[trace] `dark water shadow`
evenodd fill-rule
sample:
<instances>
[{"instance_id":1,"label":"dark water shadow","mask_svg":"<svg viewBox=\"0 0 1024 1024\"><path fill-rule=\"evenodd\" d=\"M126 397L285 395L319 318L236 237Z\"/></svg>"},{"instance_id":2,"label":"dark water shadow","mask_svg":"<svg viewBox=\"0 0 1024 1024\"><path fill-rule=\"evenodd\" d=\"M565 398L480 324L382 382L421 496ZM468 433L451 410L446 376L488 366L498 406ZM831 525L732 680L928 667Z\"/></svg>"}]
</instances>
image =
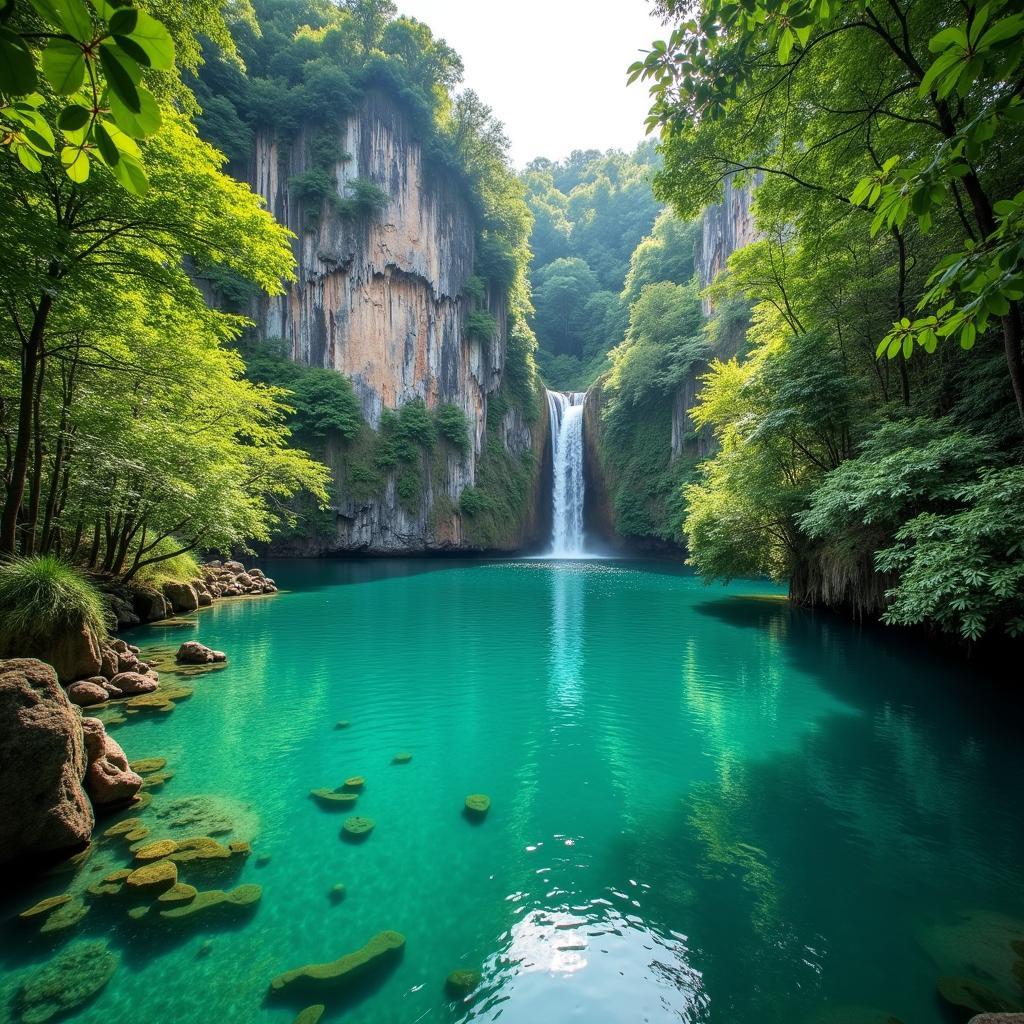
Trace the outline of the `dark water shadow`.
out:
<instances>
[{"instance_id":1,"label":"dark water shadow","mask_svg":"<svg viewBox=\"0 0 1024 1024\"><path fill-rule=\"evenodd\" d=\"M338 586L350 586L411 577L428 573L505 563L516 559L510 558L485 558L468 554L460 557L434 555L391 557L342 557L326 559L261 559L257 566L273 579L281 589L307 592Z\"/></svg>"}]
</instances>

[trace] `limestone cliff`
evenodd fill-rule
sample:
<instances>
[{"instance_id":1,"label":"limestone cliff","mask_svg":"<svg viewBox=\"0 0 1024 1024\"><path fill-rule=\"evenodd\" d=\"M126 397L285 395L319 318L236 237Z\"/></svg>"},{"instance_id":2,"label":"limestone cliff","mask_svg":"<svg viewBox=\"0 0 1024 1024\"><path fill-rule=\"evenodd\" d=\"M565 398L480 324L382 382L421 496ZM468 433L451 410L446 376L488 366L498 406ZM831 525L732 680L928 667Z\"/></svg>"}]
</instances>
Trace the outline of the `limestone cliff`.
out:
<instances>
[{"instance_id":1,"label":"limestone cliff","mask_svg":"<svg viewBox=\"0 0 1024 1024\"><path fill-rule=\"evenodd\" d=\"M271 132L258 133L246 177L277 219L293 232L298 276L285 295L261 300L254 319L261 337L284 339L293 359L306 365L335 369L351 378L369 428L378 429L384 408L395 409L418 397L430 408L449 402L463 411L469 423L470 443L464 451L445 447L425 470L418 502L397 498L395 473L388 474L377 494L356 496L346 483L345 464L351 457L344 444L330 444L325 456L335 473L336 503L330 525L321 520L316 537L292 538L281 548L293 553L320 554L353 550L379 553L440 549L477 548L458 508L463 490L477 483L482 455L487 451L488 408L501 388L507 343L506 297L490 289L472 299L465 292L474 270L476 223L463 187L429 165L405 112L383 92L370 92L339 130L333 164L326 168L310 154L323 150L322 141L301 130L286 146ZM532 450L540 464L544 440L518 407L509 407L495 422L503 454L519 460ZM466 329L472 309L488 312L496 325L489 339ZM508 532L486 546L512 548L531 541L531 536ZM301 184L316 176L331 183L331 195L311 194ZM368 187L381 208L359 204Z\"/></svg>"}]
</instances>

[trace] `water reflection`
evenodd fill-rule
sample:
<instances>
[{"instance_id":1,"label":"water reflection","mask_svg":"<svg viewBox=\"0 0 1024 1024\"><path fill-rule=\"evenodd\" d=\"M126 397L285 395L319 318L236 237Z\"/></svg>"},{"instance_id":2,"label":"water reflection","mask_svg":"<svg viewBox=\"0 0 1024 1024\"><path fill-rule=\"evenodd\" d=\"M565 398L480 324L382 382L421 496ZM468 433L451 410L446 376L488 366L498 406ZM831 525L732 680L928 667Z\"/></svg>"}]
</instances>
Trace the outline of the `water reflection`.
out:
<instances>
[{"instance_id":1,"label":"water reflection","mask_svg":"<svg viewBox=\"0 0 1024 1024\"><path fill-rule=\"evenodd\" d=\"M572 724L582 702L584 657L583 651L586 574L563 565L551 574L550 671L548 693L548 708L564 724Z\"/></svg>"}]
</instances>

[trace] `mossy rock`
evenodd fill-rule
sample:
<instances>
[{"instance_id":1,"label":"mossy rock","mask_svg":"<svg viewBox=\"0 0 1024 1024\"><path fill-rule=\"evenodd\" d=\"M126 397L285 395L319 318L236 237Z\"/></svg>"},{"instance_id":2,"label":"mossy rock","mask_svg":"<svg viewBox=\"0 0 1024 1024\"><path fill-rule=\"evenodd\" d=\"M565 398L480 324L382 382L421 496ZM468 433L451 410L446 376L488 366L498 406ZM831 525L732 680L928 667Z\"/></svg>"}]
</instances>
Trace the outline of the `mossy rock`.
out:
<instances>
[{"instance_id":1,"label":"mossy rock","mask_svg":"<svg viewBox=\"0 0 1024 1024\"><path fill-rule=\"evenodd\" d=\"M399 765L409 763L412 759L413 755L408 752L399 752L392 758L392 764Z\"/></svg>"},{"instance_id":2,"label":"mossy rock","mask_svg":"<svg viewBox=\"0 0 1024 1024\"><path fill-rule=\"evenodd\" d=\"M160 912L161 917L170 920L180 920L189 918L199 914L210 916L213 911L221 911L232 912L253 906L260 900L262 893L262 886L255 884L242 885L231 891L211 890L199 892L190 903Z\"/></svg>"},{"instance_id":3,"label":"mossy rock","mask_svg":"<svg viewBox=\"0 0 1024 1024\"><path fill-rule=\"evenodd\" d=\"M136 906L131 908L127 911L128 917L134 920L139 920L145 917L149 913L151 908L147 905L142 906Z\"/></svg>"},{"instance_id":4,"label":"mossy rock","mask_svg":"<svg viewBox=\"0 0 1024 1024\"><path fill-rule=\"evenodd\" d=\"M175 850L167 856L178 864L199 861L225 860L231 857L231 850L211 837L202 836L185 839L174 842Z\"/></svg>"},{"instance_id":5,"label":"mossy rock","mask_svg":"<svg viewBox=\"0 0 1024 1024\"><path fill-rule=\"evenodd\" d=\"M129 868L125 868L123 869L119 869L104 876L103 881L106 883L116 883L123 882L129 877L133 870Z\"/></svg>"},{"instance_id":6,"label":"mossy rock","mask_svg":"<svg viewBox=\"0 0 1024 1024\"><path fill-rule=\"evenodd\" d=\"M326 808L334 810L341 810L352 806L358 799L358 793L321 788L310 791L310 796Z\"/></svg>"},{"instance_id":7,"label":"mossy rock","mask_svg":"<svg viewBox=\"0 0 1024 1024\"><path fill-rule=\"evenodd\" d=\"M458 969L451 972L446 978L445 987L448 994L454 998L464 999L472 993L479 985L482 979L481 971L469 969Z\"/></svg>"},{"instance_id":8,"label":"mossy rock","mask_svg":"<svg viewBox=\"0 0 1024 1024\"><path fill-rule=\"evenodd\" d=\"M20 913L19 918L24 919L28 919L48 912L69 902L72 898L71 894L66 893L42 900Z\"/></svg>"},{"instance_id":9,"label":"mossy rock","mask_svg":"<svg viewBox=\"0 0 1024 1024\"><path fill-rule=\"evenodd\" d=\"M126 836L134 830L144 826L142 819L134 817L125 819L111 826L104 831L103 835L107 837Z\"/></svg>"},{"instance_id":10,"label":"mossy rock","mask_svg":"<svg viewBox=\"0 0 1024 1024\"><path fill-rule=\"evenodd\" d=\"M305 1008L294 1018L293 1024L317 1024L325 1011L325 1004L316 1004Z\"/></svg>"},{"instance_id":11,"label":"mossy rock","mask_svg":"<svg viewBox=\"0 0 1024 1024\"><path fill-rule=\"evenodd\" d=\"M345 899L346 893L346 886L342 883L337 883L330 889L329 897L332 903L336 904L341 902Z\"/></svg>"},{"instance_id":12,"label":"mossy rock","mask_svg":"<svg viewBox=\"0 0 1024 1024\"><path fill-rule=\"evenodd\" d=\"M228 843L228 849L232 855L247 857L252 854L252 847L250 843L243 841L236 841Z\"/></svg>"},{"instance_id":13,"label":"mossy rock","mask_svg":"<svg viewBox=\"0 0 1024 1024\"><path fill-rule=\"evenodd\" d=\"M125 840L132 844L140 842L150 836L150 827L141 825L124 835Z\"/></svg>"},{"instance_id":14,"label":"mossy rock","mask_svg":"<svg viewBox=\"0 0 1024 1024\"><path fill-rule=\"evenodd\" d=\"M365 777L357 775L347 778L344 782L341 788L351 793L361 791L365 786Z\"/></svg>"},{"instance_id":15,"label":"mossy rock","mask_svg":"<svg viewBox=\"0 0 1024 1024\"><path fill-rule=\"evenodd\" d=\"M22 1024L43 1024L55 1017L68 1015L97 995L109 981L118 968L120 958L109 950L105 941L79 942L69 947L54 960L32 972L23 983L17 993L16 1006Z\"/></svg>"},{"instance_id":16,"label":"mossy rock","mask_svg":"<svg viewBox=\"0 0 1024 1024\"><path fill-rule=\"evenodd\" d=\"M231 834L233 839L253 840L259 831L259 820L251 805L222 794L200 794L162 801L153 812L161 827L170 831L187 830L192 835L213 837Z\"/></svg>"},{"instance_id":17,"label":"mossy rock","mask_svg":"<svg viewBox=\"0 0 1024 1024\"><path fill-rule=\"evenodd\" d=\"M155 772L143 778L142 788L145 790L162 787L165 783L173 779L175 773L166 771Z\"/></svg>"},{"instance_id":18,"label":"mossy rock","mask_svg":"<svg viewBox=\"0 0 1024 1024\"><path fill-rule=\"evenodd\" d=\"M127 878L125 883L130 890L145 893L159 894L175 885L178 880L178 869L176 864L172 861L165 859L146 864L132 872Z\"/></svg>"},{"instance_id":19,"label":"mossy rock","mask_svg":"<svg viewBox=\"0 0 1024 1024\"><path fill-rule=\"evenodd\" d=\"M342 837L351 841L362 841L366 839L375 826L375 821L369 818L360 816L352 816L344 821L342 832Z\"/></svg>"},{"instance_id":20,"label":"mossy rock","mask_svg":"<svg viewBox=\"0 0 1024 1024\"><path fill-rule=\"evenodd\" d=\"M402 934L394 931L385 931L376 935L360 949L329 963L311 964L286 972L273 979L270 984L270 993L283 993L293 991L342 989L389 965L394 964L400 957L406 941Z\"/></svg>"},{"instance_id":21,"label":"mossy rock","mask_svg":"<svg viewBox=\"0 0 1024 1024\"><path fill-rule=\"evenodd\" d=\"M972 979L961 977L943 977L938 980L937 987L940 997L951 1006L968 1016L984 1013L1016 1012L1019 1007Z\"/></svg>"},{"instance_id":22,"label":"mossy rock","mask_svg":"<svg viewBox=\"0 0 1024 1024\"><path fill-rule=\"evenodd\" d=\"M149 806L152 801L152 797L150 793L143 792L139 792L135 797L131 805L132 809L137 811L142 810Z\"/></svg>"},{"instance_id":23,"label":"mossy rock","mask_svg":"<svg viewBox=\"0 0 1024 1024\"><path fill-rule=\"evenodd\" d=\"M479 820L483 819L487 814L490 808L491 804L490 798L483 794L471 794L465 798L464 808L464 812L468 817Z\"/></svg>"},{"instance_id":24,"label":"mossy rock","mask_svg":"<svg viewBox=\"0 0 1024 1024\"><path fill-rule=\"evenodd\" d=\"M117 895L121 893L124 887L123 883L110 883L103 881L98 881L88 886L86 891L89 895L97 897Z\"/></svg>"},{"instance_id":25,"label":"mossy rock","mask_svg":"<svg viewBox=\"0 0 1024 1024\"><path fill-rule=\"evenodd\" d=\"M177 883L162 893L157 898L158 902L174 904L188 903L195 899L198 894L198 889L190 884L181 882Z\"/></svg>"},{"instance_id":26,"label":"mossy rock","mask_svg":"<svg viewBox=\"0 0 1024 1024\"><path fill-rule=\"evenodd\" d=\"M46 918L40 929L40 934L50 934L72 928L79 924L89 912L89 908L80 897L75 897L51 912Z\"/></svg>"},{"instance_id":27,"label":"mossy rock","mask_svg":"<svg viewBox=\"0 0 1024 1024\"><path fill-rule=\"evenodd\" d=\"M148 775L162 770L167 765L167 759L162 757L150 757L129 762L130 769L140 775Z\"/></svg>"},{"instance_id":28,"label":"mossy rock","mask_svg":"<svg viewBox=\"0 0 1024 1024\"><path fill-rule=\"evenodd\" d=\"M151 861L163 859L176 852L179 843L172 839L163 839L146 843L135 850L135 859L139 861Z\"/></svg>"},{"instance_id":29,"label":"mossy rock","mask_svg":"<svg viewBox=\"0 0 1024 1024\"><path fill-rule=\"evenodd\" d=\"M150 693L138 695L129 699L126 705L129 713L141 710L155 710L161 712L170 712L177 706L165 693L158 689Z\"/></svg>"}]
</instances>

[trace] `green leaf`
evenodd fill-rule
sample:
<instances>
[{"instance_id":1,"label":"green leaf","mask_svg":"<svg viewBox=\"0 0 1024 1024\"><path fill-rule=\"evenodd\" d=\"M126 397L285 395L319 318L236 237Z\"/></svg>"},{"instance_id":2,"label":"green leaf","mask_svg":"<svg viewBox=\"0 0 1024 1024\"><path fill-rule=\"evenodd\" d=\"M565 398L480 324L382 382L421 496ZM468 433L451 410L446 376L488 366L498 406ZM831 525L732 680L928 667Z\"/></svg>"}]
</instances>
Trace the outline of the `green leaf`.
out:
<instances>
[{"instance_id":1,"label":"green leaf","mask_svg":"<svg viewBox=\"0 0 1024 1024\"><path fill-rule=\"evenodd\" d=\"M22 95L32 92L36 85L36 74L32 55L23 39L18 34L0 26L0 92L9 96Z\"/></svg>"},{"instance_id":2,"label":"green leaf","mask_svg":"<svg viewBox=\"0 0 1024 1024\"><path fill-rule=\"evenodd\" d=\"M113 40L122 52L142 66L147 67L151 67L151 61L149 55L135 42L130 37L122 35L115 35Z\"/></svg>"},{"instance_id":3,"label":"green leaf","mask_svg":"<svg viewBox=\"0 0 1024 1024\"><path fill-rule=\"evenodd\" d=\"M788 62L795 39L793 33L786 27L780 34L777 52L779 63L784 64Z\"/></svg>"},{"instance_id":4,"label":"green leaf","mask_svg":"<svg viewBox=\"0 0 1024 1024\"><path fill-rule=\"evenodd\" d=\"M137 25L139 12L133 7L121 7L114 10L108 21L108 29L112 35L127 35L134 31Z\"/></svg>"},{"instance_id":5,"label":"green leaf","mask_svg":"<svg viewBox=\"0 0 1024 1024\"><path fill-rule=\"evenodd\" d=\"M113 45L105 42L100 48L100 61L112 94L117 96L131 112L137 114L141 112L141 101L136 84L142 76L138 64Z\"/></svg>"},{"instance_id":6,"label":"green leaf","mask_svg":"<svg viewBox=\"0 0 1024 1024\"><path fill-rule=\"evenodd\" d=\"M976 329L973 323L969 321L964 324L960 334L960 342L961 348L968 350L974 347L976 336Z\"/></svg>"},{"instance_id":7,"label":"green leaf","mask_svg":"<svg viewBox=\"0 0 1024 1024\"><path fill-rule=\"evenodd\" d=\"M84 81L85 73L85 61L82 49L77 43L61 38L52 38L43 52L41 60L43 73L55 92L61 95L69 95L78 91Z\"/></svg>"},{"instance_id":8,"label":"green leaf","mask_svg":"<svg viewBox=\"0 0 1024 1024\"><path fill-rule=\"evenodd\" d=\"M888 343L887 356L890 360L894 359L901 350L901 340L898 336L890 338Z\"/></svg>"},{"instance_id":9,"label":"green leaf","mask_svg":"<svg viewBox=\"0 0 1024 1024\"><path fill-rule=\"evenodd\" d=\"M16 151L19 162L30 172L38 172L42 165L40 159L32 149L26 146L18 146Z\"/></svg>"},{"instance_id":10,"label":"green leaf","mask_svg":"<svg viewBox=\"0 0 1024 1024\"><path fill-rule=\"evenodd\" d=\"M977 50L983 51L991 47L1014 38L1024 33L1024 15L1016 15L1002 19L997 22L986 31L978 43Z\"/></svg>"},{"instance_id":11,"label":"green leaf","mask_svg":"<svg viewBox=\"0 0 1024 1024\"><path fill-rule=\"evenodd\" d=\"M934 84L937 78L959 62L959 57L956 53L948 52L937 58L928 69L922 79L918 92L919 97L924 97L934 88Z\"/></svg>"},{"instance_id":12,"label":"green leaf","mask_svg":"<svg viewBox=\"0 0 1024 1024\"><path fill-rule=\"evenodd\" d=\"M962 49L967 49L967 37L965 32L962 28L953 27L942 30L929 41L928 47L931 52L936 53L945 50L954 45L958 46Z\"/></svg>"},{"instance_id":13,"label":"green leaf","mask_svg":"<svg viewBox=\"0 0 1024 1024\"><path fill-rule=\"evenodd\" d=\"M115 177L129 193L139 196L144 195L148 189L148 180L141 164L132 157L122 154L118 162L110 168Z\"/></svg>"},{"instance_id":14,"label":"green leaf","mask_svg":"<svg viewBox=\"0 0 1024 1024\"><path fill-rule=\"evenodd\" d=\"M109 107L114 120L119 128L128 135L134 138L145 138L154 134L161 127L162 119L159 107L153 95L140 85L137 89L140 101L140 109L137 113L130 110L117 95L112 93L109 97Z\"/></svg>"},{"instance_id":15,"label":"green leaf","mask_svg":"<svg viewBox=\"0 0 1024 1024\"><path fill-rule=\"evenodd\" d=\"M150 66L158 70L170 70L174 64L175 50L173 41L166 27L159 21L143 11L139 11L137 24L134 30L129 34L132 41L142 48L149 57Z\"/></svg>"},{"instance_id":16,"label":"green leaf","mask_svg":"<svg viewBox=\"0 0 1024 1024\"><path fill-rule=\"evenodd\" d=\"M94 26L88 7L80 0L30 0L32 5L43 20L59 28L68 34L83 42L92 41L94 34Z\"/></svg>"},{"instance_id":17,"label":"green leaf","mask_svg":"<svg viewBox=\"0 0 1024 1024\"><path fill-rule=\"evenodd\" d=\"M57 123L59 128L64 131L74 131L84 128L91 118L91 112L87 108L79 104L72 103L65 107L59 115Z\"/></svg>"},{"instance_id":18,"label":"green leaf","mask_svg":"<svg viewBox=\"0 0 1024 1024\"><path fill-rule=\"evenodd\" d=\"M909 334L904 337L902 345L902 353L905 359L909 359L913 352L913 339Z\"/></svg>"},{"instance_id":19,"label":"green leaf","mask_svg":"<svg viewBox=\"0 0 1024 1024\"><path fill-rule=\"evenodd\" d=\"M106 129L102 123L98 122L93 126L93 138L97 145L100 155L105 163L110 167L116 165L120 158L120 153Z\"/></svg>"},{"instance_id":20,"label":"green leaf","mask_svg":"<svg viewBox=\"0 0 1024 1024\"><path fill-rule=\"evenodd\" d=\"M881 357L884 351L888 348L889 342L889 337L885 335L879 343L876 349L876 359Z\"/></svg>"},{"instance_id":21,"label":"green leaf","mask_svg":"<svg viewBox=\"0 0 1024 1024\"><path fill-rule=\"evenodd\" d=\"M67 175L71 180L80 184L88 180L90 167L89 160L84 150L76 147L65 146L61 153L61 161Z\"/></svg>"}]
</instances>

